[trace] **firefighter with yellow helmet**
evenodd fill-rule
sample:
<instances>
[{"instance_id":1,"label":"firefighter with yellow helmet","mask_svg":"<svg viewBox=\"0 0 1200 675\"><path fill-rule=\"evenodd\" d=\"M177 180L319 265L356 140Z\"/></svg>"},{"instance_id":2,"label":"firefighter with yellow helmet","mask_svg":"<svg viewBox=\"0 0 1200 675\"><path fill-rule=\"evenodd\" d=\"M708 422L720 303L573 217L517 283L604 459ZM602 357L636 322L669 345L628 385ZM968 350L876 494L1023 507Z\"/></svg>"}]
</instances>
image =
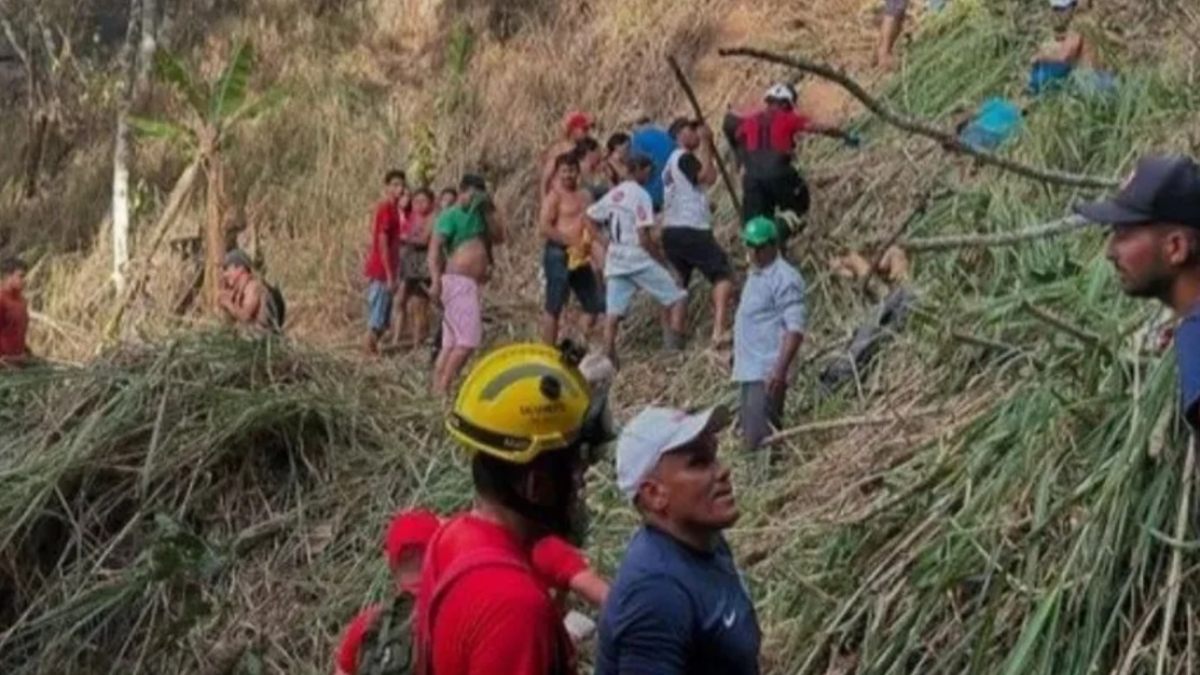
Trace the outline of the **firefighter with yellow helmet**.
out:
<instances>
[{"instance_id":1,"label":"firefighter with yellow helmet","mask_svg":"<svg viewBox=\"0 0 1200 675\"><path fill-rule=\"evenodd\" d=\"M445 524L430 543L424 561L418 601L418 651L423 670L441 675L541 675L574 672L574 656L557 608L531 565L530 552L541 538L551 533L578 542L583 533L583 474L599 448L612 440L600 396L593 400L589 384L579 369L579 354L571 349L535 344L520 344L498 348L482 358L465 378L446 424L449 433L470 452L475 507Z\"/></svg>"}]
</instances>

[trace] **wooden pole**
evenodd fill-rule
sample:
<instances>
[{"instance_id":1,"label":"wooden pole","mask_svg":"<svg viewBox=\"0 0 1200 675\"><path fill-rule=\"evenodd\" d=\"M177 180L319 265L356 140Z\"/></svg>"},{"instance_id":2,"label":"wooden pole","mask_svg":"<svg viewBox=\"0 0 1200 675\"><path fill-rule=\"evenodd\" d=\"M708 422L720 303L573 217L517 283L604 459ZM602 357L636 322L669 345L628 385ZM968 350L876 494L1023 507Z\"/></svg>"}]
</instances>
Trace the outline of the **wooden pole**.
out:
<instances>
[{"instance_id":1,"label":"wooden pole","mask_svg":"<svg viewBox=\"0 0 1200 675\"><path fill-rule=\"evenodd\" d=\"M703 125L708 126L701 108L693 89L676 60L673 56L668 56L667 59L678 83L683 90L691 105L698 121ZM714 157L723 182L728 191L740 223L742 216L742 208L741 201L736 191L730 175L720 154L716 148L716 132L714 131L712 146Z\"/></svg>"}]
</instances>

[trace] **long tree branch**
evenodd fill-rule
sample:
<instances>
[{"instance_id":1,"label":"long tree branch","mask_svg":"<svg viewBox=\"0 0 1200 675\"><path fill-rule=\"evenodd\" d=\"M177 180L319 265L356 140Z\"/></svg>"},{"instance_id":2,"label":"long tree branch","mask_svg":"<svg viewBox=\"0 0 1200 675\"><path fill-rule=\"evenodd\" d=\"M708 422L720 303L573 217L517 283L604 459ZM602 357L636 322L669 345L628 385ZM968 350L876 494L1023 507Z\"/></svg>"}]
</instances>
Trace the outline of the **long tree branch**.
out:
<instances>
[{"instance_id":1,"label":"long tree branch","mask_svg":"<svg viewBox=\"0 0 1200 675\"><path fill-rule=\"evenodd\" d=\"M1116 188L1118 182L1111 179L1036 168L974 148L964 143L956 136L917 119L903 116L872 96L859 84L843 72L828 65L815 63L799 57L783 55L753 48L737 47L720 49L718 53L724 57L748 57L794 68L834 82L845 89L873 113L886 122L904 131L929 138L942 144L947 150L971 156L981 162L1024 177L1048 183L1066 186L1102 189Z\"/></svg>"},{"instance_id":2,"label":"long tree branch","mask_svg":"<svg viewBox=\"0 0 1200 675\"><path fill-rule=\"evenodd\" d=\"M902 240L897 244L903 249L909 252L918 251L938 251L962 248L985 248L1011 245L1032 240L1047 238L1076 231L1087 227L1092 224L1081 216L1073 215L1052 222L1019 230L989 235L984 234L974 235L952 235Z\"/></svg>"}]
</instances>

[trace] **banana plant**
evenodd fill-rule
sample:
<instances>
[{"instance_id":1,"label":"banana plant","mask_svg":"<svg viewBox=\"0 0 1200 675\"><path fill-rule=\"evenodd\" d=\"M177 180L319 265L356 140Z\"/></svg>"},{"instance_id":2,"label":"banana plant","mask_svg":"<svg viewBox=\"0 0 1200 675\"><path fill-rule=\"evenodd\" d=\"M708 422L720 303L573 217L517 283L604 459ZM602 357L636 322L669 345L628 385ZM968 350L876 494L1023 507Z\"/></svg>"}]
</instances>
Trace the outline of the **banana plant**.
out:
<instances>
[{"instance_id":1,"label":"banana plant","mask_svg":"<svg viewBox=\"0 0 1200 675\"><path fill-rule=\"evenodd\" d=\"M134 129L143 137L160 139L178 146L192 157L191 165L200 168L205 179L204 262L203 295L207 309L214 312L218 306L220 269L225 247L224 215L227 208L224 157L224 151L239 125L256 118L276 107L282 99L281 91L273 89L261 95L250 95L249 84L255 61L254 50L247 41L234 47L227 65L213 82L204 82L193 76L178 58L165 50L160 51L156 59L157 76L168 84L185 106L182 118L177 120L136 118L131 120Z\"/></svg>"}]
</instances>

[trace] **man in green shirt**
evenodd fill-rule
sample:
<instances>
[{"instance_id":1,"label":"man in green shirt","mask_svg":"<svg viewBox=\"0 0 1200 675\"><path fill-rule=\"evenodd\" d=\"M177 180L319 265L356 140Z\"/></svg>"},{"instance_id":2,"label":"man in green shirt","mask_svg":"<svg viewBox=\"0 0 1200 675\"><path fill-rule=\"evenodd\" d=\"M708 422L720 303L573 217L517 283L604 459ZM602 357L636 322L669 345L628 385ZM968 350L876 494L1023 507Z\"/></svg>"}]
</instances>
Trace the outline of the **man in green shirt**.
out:
<instances>
[{"instance_id":1,"label":"man in green shirt","mask_svg":"<svg viewBox=\"0 0 1200 675\"><path fill-rule=\"evenodd\" d=\"M489 278L493 262L492 247L506 241L506 227L487 193L484 178L469 173L461 181L457 203L439 216L433 231L428 252L428 263L431 279L431 298L443 307L441 350L436 361L432 385L434 394L443 395L449 392L458 374L482 341L482 312L480 288Z\"/></svg>"}]
</instances>

